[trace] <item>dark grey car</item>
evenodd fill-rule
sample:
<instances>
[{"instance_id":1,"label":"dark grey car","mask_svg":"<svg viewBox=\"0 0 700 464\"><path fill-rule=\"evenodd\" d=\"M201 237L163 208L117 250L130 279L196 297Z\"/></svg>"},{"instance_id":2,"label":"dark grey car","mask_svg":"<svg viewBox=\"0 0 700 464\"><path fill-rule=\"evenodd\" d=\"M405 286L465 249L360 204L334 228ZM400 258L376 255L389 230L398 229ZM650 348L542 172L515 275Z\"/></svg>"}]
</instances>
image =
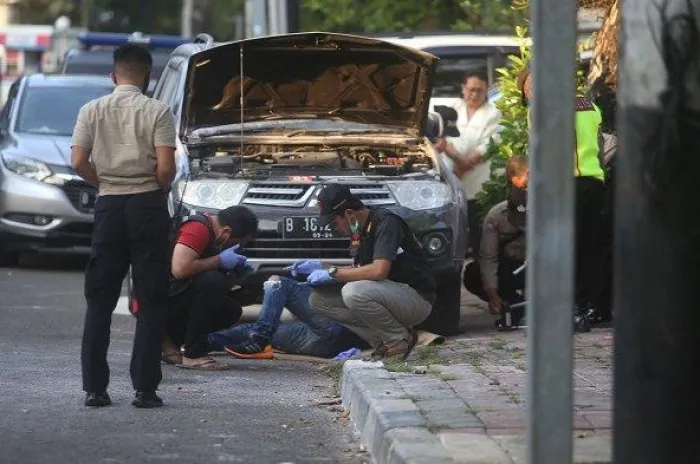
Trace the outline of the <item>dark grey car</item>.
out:
<instances>
[{"instance_id":1,"label":"dark grey car","mask_svg":"<svg viewBox=\"0 0 700 464\"><path fill-rule=\"evenodd\" d=\"M190 44L181 46L171 55L153 95L171 106L178 131L178 177L171 195L171 213L177 215L216 211L238 203L252 208L260 219L260 231L254 242L246 245L244 251L256 272L238 289L241 299L260 300L262 281L272 274L285 274L285 268L297 259L320 259L340 264L350 264L349 239L317 225L316 195L325 182L344 182L366 205L391 208L404 218L423 242L440 285L432 329L444 333L455 333L459 322L461 283L460 274L467 244L466 200L461 185L423 133L437 58L429 54L373 39L330 33L304 33L262 38L213 46Z\"/></svg>"},{"instance_id":2,"label":"dark grey car","mask_svg":"<svg viewBox=\"0 0 700 464\"><path fill-rule=\"evenodd\" d=\"M0 114L0 254L5 262L13 262L20 250L74 249L87 251L90 244L93 222L93 210L96 193L95 189L84 182L70 167L70 140L79 109L87 102L112 92L114 85L108 77L47 75L38 74L19 78L10 89L5 107Z\"/></svg>"}]
</instances>

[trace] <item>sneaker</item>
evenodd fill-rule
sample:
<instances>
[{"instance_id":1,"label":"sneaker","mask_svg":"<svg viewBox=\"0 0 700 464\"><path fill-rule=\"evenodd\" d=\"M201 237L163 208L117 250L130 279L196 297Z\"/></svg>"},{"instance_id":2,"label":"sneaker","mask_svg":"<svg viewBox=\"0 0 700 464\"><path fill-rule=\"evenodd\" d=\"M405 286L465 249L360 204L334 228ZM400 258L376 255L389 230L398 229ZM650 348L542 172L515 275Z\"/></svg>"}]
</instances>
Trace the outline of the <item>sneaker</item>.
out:
<instances>
[{"instance_id":1,"label":"sneaker","mask_svg":"<svg viewBox=\"0 0 700 464\"><path fill-rule=\"evenodd\" d=\"M228 345L224 346L224 351L233 356L240 359L271 359L275 356L273 350L267 338L256 335L251 335L251 337L245 342L235 345Z\"/></svg>"},{"instance_id":2,"label":"sneaker","mask_svg":"<svg viewBox=\"0 0 700 464\"><path fill-rule=\"evenodd\" d=\"M111 399L107 392L97 393L93 392L86 393L85 403L84 401L85 406L94 407L101 407L108 406L112 404Z\"/></svg>"},{"instance_id":3,"label":"sneaker","mask_svg":"<svg viewBox=\"0 0 700 464\"><path fill-rule=\"evenodd\" d=\"M136 392L135 398L132 402L132 405L138 408L155 408L163 406L163 402L161 398L157 396L155 392Z\"/></svg>"}]
</instances>

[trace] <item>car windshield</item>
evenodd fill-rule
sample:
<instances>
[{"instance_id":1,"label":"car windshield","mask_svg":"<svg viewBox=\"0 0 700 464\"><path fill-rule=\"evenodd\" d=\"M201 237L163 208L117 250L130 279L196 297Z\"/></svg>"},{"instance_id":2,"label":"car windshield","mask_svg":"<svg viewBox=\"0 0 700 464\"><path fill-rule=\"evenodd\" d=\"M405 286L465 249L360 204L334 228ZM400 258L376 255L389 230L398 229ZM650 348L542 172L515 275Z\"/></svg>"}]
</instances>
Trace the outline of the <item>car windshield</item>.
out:
<instances>
[{"instance_id":1,"label":"car windshield","mask_svg":"<svg viewBox=\"0 0 700 464\"><path fill-rule=\"evenodd\" d=\"M89 86L69 87L65 86L55 86L27 87L20 104L18 118L14 128L16 132L62 136L68 136L72 134L79 110L87 102L112 92L113 86Z\"/></svg>"},{"instance_id":2,"label":"car windshield","mask_svg":"<svg viewBox=\"0 0 700 464\"><path fill-rule=\"evenodd\" d=\"M459 56L442 57L439 61L437 66L432 94L432 98L451 97L457 97L461 96L461 85L467 71L479 71L485 73L487 72L487 56L472 56L467 57Z\"/></svg>"}]
</instances>

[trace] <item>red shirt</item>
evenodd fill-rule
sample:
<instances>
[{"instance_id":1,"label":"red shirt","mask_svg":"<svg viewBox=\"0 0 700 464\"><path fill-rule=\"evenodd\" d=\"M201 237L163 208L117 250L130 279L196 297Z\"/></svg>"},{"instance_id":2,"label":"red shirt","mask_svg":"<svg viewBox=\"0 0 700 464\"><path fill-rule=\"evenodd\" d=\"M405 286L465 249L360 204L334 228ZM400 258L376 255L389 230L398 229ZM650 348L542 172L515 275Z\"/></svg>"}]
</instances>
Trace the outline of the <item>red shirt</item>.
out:
<instances>
[{"instance_id":1,"label":"red shirt","mask_svg":"<svg viewBox=\"0 0 700 464\"><path fill-rule=\"evenodd\" d=\"M209 227L205 224L195 221L190 221L181 226L178 232L176 243L185 245L198 253L198 255L202 255L209 246L211 239L211 233Z\"/></svg>"}]
</instances>

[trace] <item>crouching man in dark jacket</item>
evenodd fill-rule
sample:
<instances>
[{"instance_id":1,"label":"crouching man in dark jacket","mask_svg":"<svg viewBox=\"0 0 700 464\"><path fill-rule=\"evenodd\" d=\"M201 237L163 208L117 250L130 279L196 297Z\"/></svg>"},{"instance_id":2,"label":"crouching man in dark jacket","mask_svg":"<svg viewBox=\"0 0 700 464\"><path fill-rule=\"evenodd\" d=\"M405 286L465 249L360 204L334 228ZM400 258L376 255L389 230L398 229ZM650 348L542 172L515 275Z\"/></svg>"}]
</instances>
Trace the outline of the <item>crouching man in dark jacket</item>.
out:
<instances>
[{"instance_id":1,"label":"crouching man in dark jacket","mask_svg":"<svg viewBox=\"0 0 700 464\"><path fill-rule=\"evenodd\" d=\"M357 237L359 242L353 267L332 267L318 262L314 265L302 266L308 273L307 281L314 289L310 297L310 304L313 311L338 322L358 335L374 348L373 360L396 356L407 357L416 343L416 333L414 328L428 317L435 299L435 283L429 271L429 266L421 245L404 221L390 210L381 208L367 209L359 199L352 195L348 187L342 184L328 184L318 195L321 225L333 224L339 232Z\"/></svg>"}]
</instances>

